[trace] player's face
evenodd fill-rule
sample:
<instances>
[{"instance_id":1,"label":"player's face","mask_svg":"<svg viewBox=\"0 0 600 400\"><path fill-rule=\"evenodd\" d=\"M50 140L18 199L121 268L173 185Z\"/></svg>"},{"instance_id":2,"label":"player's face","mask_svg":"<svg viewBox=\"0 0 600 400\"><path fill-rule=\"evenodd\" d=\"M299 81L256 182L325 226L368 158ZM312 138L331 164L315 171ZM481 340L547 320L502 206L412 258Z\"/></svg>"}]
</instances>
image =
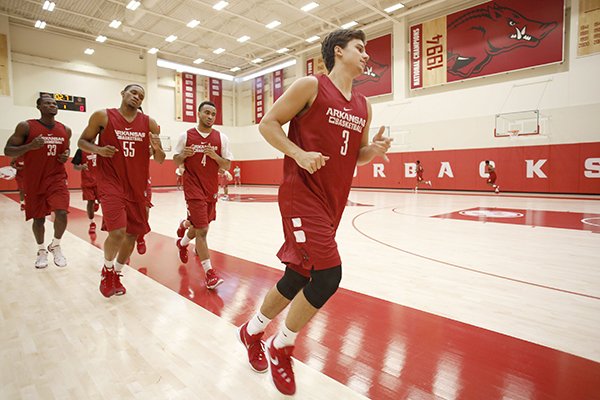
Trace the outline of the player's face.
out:
<instances>
[{"instance_id":1,"label":"player's face","mask_svg":"<svg viewBox=\"0 0 600 400\"><path fill-rule=\"evenodd\" d=\"M342 53L342 60L350 67L356 69L356 74L357 76L363 73L366 67L369 56L366 52L365 44L362 40L358 39L353 39L349 41L344 49L341 49Z\"/></svg>"},{"instance_id":2,"label":"player's face","mask_svg":"<svg viewBox=\"0 0 600 400\"><path fill-rule=\"evenodd\" d=\"M141 105L144 99L145 95L144 90L140 87L135 85L130 87L122 92L123 103L126 105L135 109L138 109Z\"/></svg>"},{"instance_id":3,"label":"player's face","mask_svg":"<svg viewBox=\"0 0 600 400\"><path fill-rule=\"evenodd\" d=\"M211 127L214 123L217 114L216 109L216 108L210 105L204 105L200 110L198 113L199 117L200 124L204 126L205 127Z\"/></svg>"},{"instance_id":4,"label":"player's face","mask_svg":"<svg viewBox=\"0 0 600 400\"><path fill-rule=\"evenodd\" d=\"M58 109L56 101L52 98L48 97L44 97L41 101L39 106L36 107L40 110L40 111L42 115L56 115L58 111Z\"/></svg>"}]
</instances>

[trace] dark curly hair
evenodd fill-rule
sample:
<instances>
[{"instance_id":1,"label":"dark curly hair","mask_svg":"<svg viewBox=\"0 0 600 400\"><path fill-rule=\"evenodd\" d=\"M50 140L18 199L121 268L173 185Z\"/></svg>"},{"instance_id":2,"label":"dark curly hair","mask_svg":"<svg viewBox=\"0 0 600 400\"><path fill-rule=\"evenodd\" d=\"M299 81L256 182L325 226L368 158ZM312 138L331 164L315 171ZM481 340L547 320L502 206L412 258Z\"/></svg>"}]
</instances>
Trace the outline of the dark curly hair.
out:
<instances>
[{"instance_id":1,"label":"dark curly hair","mask_svg":"<svg viewBox=\"0 0 600 400\"><path fill-rule=\"evenodd\" d=\"M329 73L333 69L335 62L335 54L334 50L336 46L339 46L344 49L349 42L354 39L358 39L366 43L366 36L362 30L355 30L341 29L329 33L322 42L321 53L326 67Z\"/></svg>"}]
</instances>

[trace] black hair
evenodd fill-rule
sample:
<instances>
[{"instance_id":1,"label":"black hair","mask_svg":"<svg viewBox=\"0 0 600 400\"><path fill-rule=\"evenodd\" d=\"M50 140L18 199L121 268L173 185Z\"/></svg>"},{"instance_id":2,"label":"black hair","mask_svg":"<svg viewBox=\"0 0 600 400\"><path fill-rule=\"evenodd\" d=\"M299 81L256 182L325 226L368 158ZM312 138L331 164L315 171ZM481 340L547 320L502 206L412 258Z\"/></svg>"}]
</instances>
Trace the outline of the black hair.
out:
<instances>
[{"instance_id":1,"label":"black hair","mask_svg":"<svg viewBox=\"0 0 600 400\"><path fill-rule=\"evenodd\" d=\"M489 160L485 160L485 164L489 164Z\"/></svg>"},{"instance_id":2,"label":"black hair","mask_svg":"<svg viewBox=\"0 0 600 400\"><path fill-rule=\"evenodd\" d=\"M45 94L41 94L37 100L36 101L36 105L39 106L41 105L41 103L45 97L46 98L53 99L53 97L46 93Z\"/></svg>"},{"instance_id":3,"label":"black hair","mask_svg":"<svg viewBox=\"0 0 600 400\"><path fill-rule=\"evenodd\" d=\"M125 91L126 91L132 87L135 86L140 87L145 93L145 91L144 87L139 84L132 83L134 84L130 84L126 85L124 89L122 90Z\"/></svg>"},{"instance_id":4,"label":"black hair","mask_svg":"<svg viewBox=\"0 0 600 400\"><path fill-rule=\"evenodd\" d=\"M418 160L415 162L418 164L420 164L420 161Z\"/></svg>"},{"instance_id":5,"label":"black hair","mask_svg":"<svg viewBox=\"0 0 600 400\"><path fill-rule=\"evenodd\" d=\"M329 33L322 42L321 53L326 67L329 72L333 69L335 62L335 47L339 46L344 49L349 42L354 39L358 39L366 43L366 36L362 30L355 30L341 29Z\"/></svg>"},{"instance_id":6,"label":"black hair","mask_svg":"<svg viewBox=\"0 0 600 400\"><path fill-rule=\"evenodd\" d=\"M214 107L216 110L216 106L213 102L209 101L205 101L201 102L198 108L198 112L200 112L203 106L208 105Z\"/></svg>"}]
</instances>

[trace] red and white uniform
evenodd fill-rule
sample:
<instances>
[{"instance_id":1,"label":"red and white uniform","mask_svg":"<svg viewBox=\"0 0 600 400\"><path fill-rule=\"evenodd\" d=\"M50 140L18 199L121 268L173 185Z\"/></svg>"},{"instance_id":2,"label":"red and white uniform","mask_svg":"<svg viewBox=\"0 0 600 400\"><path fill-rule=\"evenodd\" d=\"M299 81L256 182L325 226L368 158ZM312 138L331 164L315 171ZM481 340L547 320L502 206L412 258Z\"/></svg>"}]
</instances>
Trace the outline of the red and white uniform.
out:
<instances>
[{"instance_id":1,"label":"red and white uniform","mask_svg":"<svg viewBox=\"0 0 600 400\"><path fill-rule=\"evenodd\" d=\"M112 158L98 156L97 161L97 185L103 212L103 230L110 231L126 227L127 234L145 234L150 230L146 216L146 201L145 192L149 176L150 138L149 116L138 112L133 122L128 122L117 109L107 109L108 124L100 134L98 146L102 147L108 145L114 146L117 150Z\"/></svg>"},{"instance_id":2,"label":"red and white uniform","mask_svg":"<svg viewBox=\"0 0 600 400\"><path fill-rule=\"evenodd\" d=\"M25 143L26 145L39 136L43 137L45 145L38 149L26 152L23 156L24 163L28 166L24 171L24 190L26 201L25 211L27 220L34 218L43 218L55 210L68 210L69 204L69 194L67 188L67 175L64 164L58 161L58 156L66 151L69 147L69 138L64 125L56 120L52 129L37 120L32 119L27 121L29 128L29 134Z\"/></svg>"},{"instance_id":3,"label":"red and white uniform","mask_svg":"<svg viewBox=\"0 0 600 400\"><path fill-rule=\"evenodd\" d=\"M494 184L497 178L497 176L494 167L491 166L491 165L487 165L489 166L486 166L486 173L490 174L487 180L487 183Z\"/></svg>"},{"instance_id":4,"label":"red and white uniform","mask_svg":"<svg viewBox=\"0 0 600 400\"><path fill-rule=\"evenodd\" d=\"M189 220L195 228L205 227L216 218L216 204L218 193L218 174L219 168L218 163L204 153L204 148L211 146L217 154L226 159L231 160L233 156L230 151L228 138L222 133L214 129L209 133L202 133L195 127L181 134L174 150L176 154L181 154L185 147L193 147L194 155L185 159L184 164L185 170L183 174L183 189L188 209Z\"/></svg>"},{"instance_id":5,"label":"red and white uniform","mask_svg":"<svg viewBox=\"0 0 600 400\"><path fill-rule=\"evenodd\" d=\"M81 156L82 158L81 163L87 165L87 169L81 170L81 176L82 192L83 200L94 201L99 199L97 191L96 171L97 167L97 154L93 154L87 153L82 151Z\"/></svg>"},{"instance_id":6,"label":"red and white uniform","mask_svg":"<svg viewBox=\"0 0 600 400\"><path fill-rule=\"evenodd\" d=\"M153 206L152 201L151 203L152 197L152 193L151 178L149 178L147 184L145 191L146 207L148 208L152 208Z\"/></svg>"},{"instance_id":7,"label":"red and white uniform","mask_svg":"<svg viewBox=\"0 0 600 400\"><path fill-rule=\"evenodd\" d=\"M420 182L423 180L423 176L424 168L423 169L422 165L418 165L417 168L417 181Z\"/></svg>"},{"instance_id":8,"label":"red and white uniform","mask_svg":"<svg viewBox=\"0 0 600 400\"><path fill-rule=\"evenodd\" d=\"M319 152L328 157L326 165L313 174L301 168L293 159L286 156L284 162L283 182L280 187L278 199L285 235L285 242L277 254L281 261L307 277L312 267L316 270L326 269L342 265L335 240L335 235L347 201L365 127L368 119L368 109L365 97L354 90L349 102L326 75L319 75L318 80L318 93L312 105L303 115L294 117L290 124L288 138L304 150Z\"/></svg>"},{"instance_id":9,"label":"red and white uniform","mask_svg":"<svg viewBox=\"0 0 600 400\"><path fill-rule=\"evenodd\" d=\"M23 179L24 181L24 165L25 167L23 155L14 160L14 163L16 171L15 179L19 190L22 191L24 190L23 184L24 185Z\"/></svg>"}]
</instances>

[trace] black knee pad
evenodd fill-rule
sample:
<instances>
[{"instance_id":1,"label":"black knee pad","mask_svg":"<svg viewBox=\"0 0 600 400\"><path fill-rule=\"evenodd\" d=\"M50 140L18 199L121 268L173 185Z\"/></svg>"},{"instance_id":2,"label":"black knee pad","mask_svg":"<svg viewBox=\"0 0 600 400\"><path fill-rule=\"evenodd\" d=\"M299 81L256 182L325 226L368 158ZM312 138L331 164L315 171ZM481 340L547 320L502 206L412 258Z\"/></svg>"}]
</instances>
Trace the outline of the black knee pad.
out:
<instances>
[{"instance_id":1,"label":"black knee pad","mask_svg":"<svg viewBox=\"0 0 600 400\"><path fill-rule=\"evenodd\" d=\"M327 301L338 289L342 276L341 265L336 267L324 270L314 271L311 272L311 279L308 285L305 286L303 292L309 303L314 307L318 309L322 307Z\"/></svg>"},{"instance_id":2,"label":"black knee pad","mask_svg":"<svg viewBox=\"0 0 600 400\"><path fill-rule=\"evenodd\" d=\"M286 267L283 277L277 282L276 286L278 290L283 296L289 300L292 300L300 290L308 284L310 278L303 276L289 267Z\"/></svg>"}]
</instances>

